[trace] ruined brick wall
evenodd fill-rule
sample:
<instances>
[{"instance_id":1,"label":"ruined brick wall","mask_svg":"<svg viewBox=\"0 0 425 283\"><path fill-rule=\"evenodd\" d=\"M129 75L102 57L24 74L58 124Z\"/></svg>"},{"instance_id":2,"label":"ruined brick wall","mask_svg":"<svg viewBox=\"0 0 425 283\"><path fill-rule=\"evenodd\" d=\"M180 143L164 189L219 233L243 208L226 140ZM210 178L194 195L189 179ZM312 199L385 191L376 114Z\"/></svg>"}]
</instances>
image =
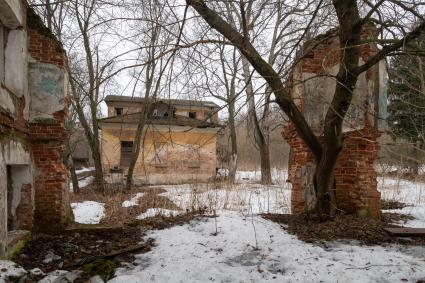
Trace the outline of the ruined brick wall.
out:
<instances>
[{"instance_id":1,"label":"ruined brick wall","mask_svg":"<svg viewBox=\"0 0 425 283\"><path fill-rule=\"evenodd\" d=\"M69 211L69 200L67 188L67 180L68 176L67 169L63 162L63 153L65 149L65 141L68 136L63 124L63 115L57 114L55 116L56 120L46 121L30 124L30 137L32 145L32 151L36 169L35 174L35 225L37 230L51 231L60 229L65 225Z\"/></svg>"},{"instance_id":2,"label":"ruined brick wall","mask_svg":"<svg viewBox=\"0 0 425 283\"><path fill-rule=\"evenodd\" d=\"M374 167L374 162L378 156L379 150L379 145L376 141L380 134L375 131L371 131L365 130L346 133L344 135L344 141L343 148L339 156L334 173L336 184L336 197L339 208L348 213L356 213L364 209L374 218L379 218L380 200L380 194L377 189L376 173ZM297 135L294 127L287 127L283 133L285 139L291 147L291 154L288 169L288 179L292 185L292 189L291 204L293 213L302 213L308 208L312 208L314 201L314 190L313 177L315 166L313 155L306 145Z\"/></svg>"},{"instance_id":3,"label":"ruined brick wall","mask_svg":"<svg viewBox=\"0 0 425 283\"><path fill-rule=\"evenodd\" d=\"M375 109L374 98L377 94L373 86L379 84L379 68L371 68L359 82L356 86L355 100L356 106L350 111L356 114L355 118L348 117L344 126L344 145L337 162L334 174L336 182L336 197L339 208L349 213L367 213L374 218L379 218L379 210L380 194L377 190L376 173L373 166L379 150L377 139L380 135L375 117L371 111ZM323 132L323 118L331 98L314 97L316 89L322 87L325 95L333 95L335 86L321 78L308 87L314 91L308 92L307 82L301 82L314 75L328 74L337 71L340 55L339 48L339 40L334 30L307 43L303 48L304 57L295 67L292 78L293 82L300 82L293 88L292 95L297 105L304 114L313 130L320 138ZM314 185L313 181L315 166L313 155L303 141L299 138L293 125L289 123L284 127L283 136L291 148L291 152L288 169L288 180L292 185L292 213L301 213L314 206ZM376 52L377 48L372 44L366 44L361 51L361 56L363 61ZM375 30L373 26L369 26L363 31L362 38L365 39L375 35ZM324 108L311 108L323 103Z\"/></svg>"},{"instance_id":4,"label":"ruined brick wall","mask_svg":"<svg viewBox=\"0 0 425 283\"><path fill-rule=\"evenodd\" d=\"M32 58L40 62L52 64L61 68L64 68L66 61L66 57L63 50L62 44L53 37L46 34L40 33L38 30L29 28L28 31L28 35L30 39L28 49Z\"/></svg>"},{"instance_id":5,"label":"ruined brick wall","mask_svg":"<svg viewBox=\"0 0 425 283\"><path fill-rule=\"evenodd\" d=\"M51 118L41 118L33 119L29 125L29 137L31 141L33 155L35 166L35 207L34 222L36 230L49 231L53 231L63 228L69 217L69 200L67 184L68 182L68 171L64 163L63 157L68 134L65 128L64 124L67 113L68 99L64 93L61 93L56 95L62 100L58 102L58 107L54 113L50 113ZM28 50L31 57L41 63L45 63L58 68L66 74L64 70L66 62L66 55L60 43L42 27L40 27L36 19L29 23L28 35L29 39ZM65 88L57 88L61 91L66 91ZM64 82L56 81L55 82L64 84Z\"/></svg>"}]
</instances>

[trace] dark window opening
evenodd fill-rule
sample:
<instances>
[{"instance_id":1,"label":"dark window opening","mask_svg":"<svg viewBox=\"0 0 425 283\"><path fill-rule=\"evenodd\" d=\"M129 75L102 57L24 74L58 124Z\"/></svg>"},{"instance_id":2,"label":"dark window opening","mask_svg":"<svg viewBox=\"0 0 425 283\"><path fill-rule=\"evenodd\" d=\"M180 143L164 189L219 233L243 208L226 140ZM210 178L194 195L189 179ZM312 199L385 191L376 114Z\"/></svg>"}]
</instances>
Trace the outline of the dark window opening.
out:
<instances>
[{"instance_id":1,"label":"dark window opening","mask_svg":"<svg viewBox=\"0 0 425 283\"><path fill-rule=\"evenodd\" d=\"M189 118L191 118L196 119L196 112L189 112Z\"/></svg>"},{"instance_id":2,"label":"dark window opening","mask_svg":"<svg viewBox=\"0 0 425 283\"><path fill-rule=\"evenodd\" d=\"M115 108L116 115L119 116L123 114L123 108Z\"/></svg>"},{"instance_id":3,"label":"dark window opening","mask_svg":"<svg viewBox=\"0 0 425 283\"><path fill-rule=\"evenodd\" d=\"M133 143L132 141L121 141L121 154L120 165L126 167L130 165L132 155Z\"/></svg>"}]
</instances>

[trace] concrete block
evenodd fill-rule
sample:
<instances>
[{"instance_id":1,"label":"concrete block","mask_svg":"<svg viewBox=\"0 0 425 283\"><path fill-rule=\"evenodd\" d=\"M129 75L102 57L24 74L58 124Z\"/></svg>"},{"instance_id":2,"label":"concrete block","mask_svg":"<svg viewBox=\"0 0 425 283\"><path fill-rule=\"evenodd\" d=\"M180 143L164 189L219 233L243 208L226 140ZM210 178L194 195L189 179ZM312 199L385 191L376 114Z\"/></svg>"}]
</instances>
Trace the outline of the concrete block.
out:
<instances>
[{"instance_id":1,"label":"concrete block","mask_svg":"<svg viewBox=\"0 0 425 283\"><path fill-rule=\"evenodd\" d=\"M5 83L6 87L18 97L25 95L26 86L27 82L27 39L26 32L22 30L13 30L8 33L8 38L5 50Z\"/></svg>"}]
</instances>

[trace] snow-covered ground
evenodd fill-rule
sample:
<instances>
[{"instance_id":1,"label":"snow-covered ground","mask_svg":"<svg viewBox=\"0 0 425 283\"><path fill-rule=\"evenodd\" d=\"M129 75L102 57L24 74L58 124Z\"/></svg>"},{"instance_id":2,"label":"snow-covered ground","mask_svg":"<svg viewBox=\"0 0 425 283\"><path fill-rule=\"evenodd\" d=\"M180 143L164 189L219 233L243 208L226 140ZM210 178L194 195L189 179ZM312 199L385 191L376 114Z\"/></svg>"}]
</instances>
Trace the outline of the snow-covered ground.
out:
<instances>
[{"instance_id":1,"label":"snow-covered ground","mask_svg":"<svg viewBox=\"0 0 425 283\"><path fill-rule=\"evenodd\" d=\"M264 186L257 183L260 178L259 172L252 171L238 172L236 185L193 184L161 186L165 191L159 195L169 197L181 210L171 210L158 207L150 209L136 217L142 219L159 215L175 215L189 209L205 208L207 212L219 215L214 218L205 218L180 226L148 233L147 237L153 237L157 244L150 252L138 255L134 264L128 264L126 268L119 268L115 277L110 282L237 282L413 282L425 279L425 247L414 247L394 245L382 246L361 246L355 242L327 242L325 246L306 243L287 233L280 225L262 218L257 214L262 212L281 213L290 213L290 184L286 183L286 171L273 170L274 185ZM425 184L390 178L378 178L378 186L383 199L400 201L411 205L401 210L391 210L392 212L413 214L417 219L408 221L404 226L425 227ZM104 204L87 201L72 204L77 223L98 223L104 213ZM122 203L122 207L136 206L143 193L138 193Z\"/></svg>"},{"instance_id":2,"label":"snow-covered ground","mask_svg":"<svg viewBox=\"0 0 425 283\"><path fill-rule=\"evenodd\" d=\"M229 282L393 282L414 282L425 279L425 247L387 246L360 246L354 242L339 242L327 243L325 247L305 243L290 235L277 224L262 218L256 214L262 212L288 213L290 208L290 186L284 182L286 178L285 172L272 175L281 177L275 186L262 186L256 183L260 176L255 172L238 172L239 184L231 187L212 188L207 185L162 186L167 192L161 194L169 198L183 209L187 208L205 206L216 211L219 217L193 221L188 224L164 230L151 232L148 236L155 238L157 245L150 253L138 255L134 266L119 269L116 277L111 282ZM418 218L407 223L413 227L424 227L425 217L422 209L425 203L423 191L425 184L379 177L378 182L383 199L410 203L412 206L395 211L401 213L409 213Z\"/></svg>"},{"instance_id":3,"label":"snow-covered ground","mask_svg":"<svg viewBox=\"0 0 425 283\"><path fill-rule=\"evenodd\" d=\"M401 202L410 205L402 209L384 210L384 212L393 212L403 214L409 214L416 218L415 219L397 223L406 227L425 228L425 184L421 182L415 182L401 179L386 177L378 177L378 188L381 193L381 198L385 200L392 200Z\"/></svg>"},{"instance_id":4,"label":"snow-covered ground","mask_svg":"<svg viewBox=\"0 0 425 283\"><path fill-rule=\"evenodd\" d=\"M137 256L136 262L137 266L117 270L117 277L109 281L114 283L159 282L298 282L399 282L404 279L414 282L425 277L424 247L405 249L394 247L387 248L378 246L367 247L338 243L331 243L326 248L302 242L284 231L278 224L265 220L258 216L246 217L237 212L223 212L217 219L211 218L197 221L193 221L189 224L152 232L148 236L155 238L157 245L151 252Z\"/></svg>"},{"instance_id":5,"label":"snow-covered ground","mask_svg":"<svg viewBox=\"0 0 425 283\"><path fill-rule=\"evenodd\" d=\"M72 202L71 207L73 210L75 221L75 222L83 224L98 224L104 215L104 204L93 201L85 201L81 203L73 203Z\"/></svg>"}]
</instances>

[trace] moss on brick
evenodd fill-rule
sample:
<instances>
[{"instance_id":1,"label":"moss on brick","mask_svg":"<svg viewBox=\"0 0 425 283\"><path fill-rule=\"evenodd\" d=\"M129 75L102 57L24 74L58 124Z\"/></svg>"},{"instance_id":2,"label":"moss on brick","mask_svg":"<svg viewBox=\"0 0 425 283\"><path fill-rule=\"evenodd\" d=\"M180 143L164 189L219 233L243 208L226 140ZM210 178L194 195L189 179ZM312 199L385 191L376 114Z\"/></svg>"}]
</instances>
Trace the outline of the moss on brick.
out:
<instances>
[{"instance_id":1,"label":"moss on brick","mask_svg":"<svg viewBox=\"0 0 425 283\"><path fill-rule=\"evenodd\" d=\"M19 241L14 245L11 247L9 247L9 249L6 254L6 258L10 259L11 258L12 258L20 252L22 251L22 250L31 238L31 237L30 233L27 237Z\"/></svg>"}]
</instances>

